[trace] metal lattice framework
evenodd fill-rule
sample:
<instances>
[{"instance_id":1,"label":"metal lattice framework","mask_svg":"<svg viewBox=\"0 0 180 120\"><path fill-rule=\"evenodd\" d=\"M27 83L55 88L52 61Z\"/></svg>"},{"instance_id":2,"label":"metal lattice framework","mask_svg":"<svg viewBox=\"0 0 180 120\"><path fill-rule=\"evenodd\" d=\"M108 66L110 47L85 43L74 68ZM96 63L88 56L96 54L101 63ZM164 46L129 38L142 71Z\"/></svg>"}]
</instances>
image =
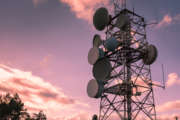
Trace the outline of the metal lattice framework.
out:
<instances>
[{"instance_id":1,"label":"metal lattice framework","mask_svg":"<svg viewBox=\"0 0 180 120\"><path fill-rule=\"evenodd\" d=\"M104 85L104 91L102 94L100 102L100 107L99 120L108 120L113 119L113 117L117 118L117 117L121 120L138 120L142 119L151 120L156 120L156 116L155 105L154 100L153 85L151 77L151 71L150 66L143 63L142 59L145 54L144 49L148 44L146 37L146 23L144 18L131 11L127 9L123 9L113 17L111 21L107 27L106 34L106 38L113 37L122 42L119 48L112 52L108 52L106 56L110 61L112 66L112 70L111 75L108 81ZM123 30L113 26L115 21L119 15L119 14L123 14L128 17L130 22L127 27Z\"/></svg>"}]
</instances>

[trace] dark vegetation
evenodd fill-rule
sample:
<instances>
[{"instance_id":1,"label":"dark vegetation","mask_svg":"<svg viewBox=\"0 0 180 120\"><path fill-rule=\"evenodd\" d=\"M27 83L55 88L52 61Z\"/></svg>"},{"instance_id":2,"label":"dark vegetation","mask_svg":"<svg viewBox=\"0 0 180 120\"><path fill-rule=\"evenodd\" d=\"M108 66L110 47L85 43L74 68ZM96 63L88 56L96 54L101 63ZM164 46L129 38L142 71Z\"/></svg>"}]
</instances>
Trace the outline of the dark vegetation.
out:
<instances>
[{"instance_id":1,"label":"dark vegetation","mask_svg":"<svg viewBox=\"0 0 180 120\"><path fill-rule=\"evenodd\" d=\"M0 95L0 120L47 120L46 115L41 111L38 112L40 113L35 113L31 115L29 114L27 110L24 106L24 104L21 100L18 94L14 94L12 97L9 93L5 95Z\"/></svg>"}]
</instances>

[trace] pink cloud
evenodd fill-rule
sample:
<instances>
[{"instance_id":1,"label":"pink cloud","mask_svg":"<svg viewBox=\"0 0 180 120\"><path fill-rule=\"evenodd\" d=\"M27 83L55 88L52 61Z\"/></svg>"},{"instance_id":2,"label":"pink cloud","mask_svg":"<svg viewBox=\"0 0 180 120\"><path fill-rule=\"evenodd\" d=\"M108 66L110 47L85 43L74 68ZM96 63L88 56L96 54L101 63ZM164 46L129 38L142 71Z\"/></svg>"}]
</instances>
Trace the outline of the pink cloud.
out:
<instances>
[{"instance_id":1,"label":"pink cloud","mask_svg":"<svg viewBox=\"0 0 180 120\"><path fill-rule=\"evenodd\" d=\"M84 112L80 112L80 113L72 115L70 115L66 118L62 120L87 120L91 119L91 117L88 113Z\"/></svg>"},{"instance_id":2,"label":"pink cloud","mask_svg":"<svg viewBox=\"0 0 180 120\"><path fill-rule=\"evenodd\" d=\"M157 24L156 28L166 27L167 26L173 24L180 23L180 14L178 14L175 16L171 16L168 14L166 14L161 21Z\"/></svg>"},{"instance_id":3,"label":"pink cloud","mask_svg":"<svg viewBox=\"0 0 180 120\"><path fill-rule=\"evenodd\" d=\"M76 113L73 113L66 116L61 116L63 115L59 116L61 115L57 116L56 116L51 119L48 118L48 120L91 120L92 116L90 115L88 114L90 113L83 111L79 111L81 112L76 111Z\"/></svg>"},{"instance_id":4,"label":"pink cloud","mask_svg":"<svg viewBox=\"0 0 180 120\"><path fill-rule=\"evenodd\" d=\"M57 87L37 76L35 76L30 72L25 72L21 70L12 68L9 67L4 65L0 65L0 92L3 94L10 92L11 94L16 93L18 93L23 102L30 112L38 112L39 110L43 110L47 115L48 118L52 120L59 117L63 117L65 118L71 114L80 113L76 111L83 111L90 106L87 105L87 104L75 99L68 96L64 94L63 90L61 88Z\"/></svg>"},{"instance_id":5,"label":"pink cloud","mask_svg":"<svg viewBox=\"0 0 180 120\"><path fill-rule=\"evenodd\" d=\"M160 112L165 112L175 110L180 110L180 100L175 100L177 101L170 101L158 106L157 107L157 111Z\"/></svg>"},{"instance_id":6,"label":"pink cloud","mask_svg":"<svg viewBox=\"0 0 180 120\"><path fill-rule=\"evenodd\" d=\"M175 85L179 85L180 83L180 79L177 73L170 73L168 76L168 81L167 79L166 86L169 87Z\"/></svg>"},{"instance_id":7,"label":"pink cloud","mask_svg":"<svg viewBox=\"0 0 180 120\"><path fill-rule=\"evenodd\" d=\"M157 28L159 28L165 26L166 26L172 23L173 19L172 21L173 18L171 16L167 15L165 15L162 20L158 23Z\"/></svg>"},{"instance_id":8,"label":"pink cloud","mask_svg":"<svg viewBox=\"0 0 180 120\"><path fill-rule=\"evenodd\" d=\"M92 23L92 18L95 11L98 7L105 6L110 10L110 14L111 13L113 8L112 4L110 7L110 1L106 0L59 0L59 2L66 4L70 7L71 11L74 12L77 18L85 20L89 22L90 23ZM41 4L48 2L48 0L32 0L33 3L35 7L36 7ZM120 4L123 4L123 0L120 0Z\"/></svg>"},{"instance_id":9,"label":"pink cloud","mask_svg":"<svg viewBox=\"0 0 180 120\"><path fill-rule=\"evenodd\" d=\"M59 0L59 1L68 5L69 7L70 5L71 11L73 11L74 12L77 18L83 19L88 21L89 22L93 21L92 20L92 18L96 8L101 5L106 6L110 3L109 2L108 0Z\"/></svg>"}]
</instances>

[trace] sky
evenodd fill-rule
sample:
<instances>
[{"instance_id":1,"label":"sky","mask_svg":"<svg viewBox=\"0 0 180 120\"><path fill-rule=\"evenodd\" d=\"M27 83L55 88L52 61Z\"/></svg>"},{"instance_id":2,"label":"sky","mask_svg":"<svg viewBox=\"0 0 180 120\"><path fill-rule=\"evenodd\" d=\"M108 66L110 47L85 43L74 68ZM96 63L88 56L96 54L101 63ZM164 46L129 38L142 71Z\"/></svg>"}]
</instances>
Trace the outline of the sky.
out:
<instances>
[{"instance_id":1,"label":"sky","mask_svg":"<svg viewBox=\"0 0 180 120\"><path fill-rule=\"evenodd\" d=\"M93 27L92 20L93 13L98 7L105 6L110 9L113 7L109 5L110 0L1 0L0 3L0 92L3 94L7 92L14 93L18 93L24 102L26 107L32 112L43 110L49 119L47 120L90 120L93 114L98 114L99 104L100 100L90 98L87 96L86 89L88 81L93 78L92 73L92 66L88 64L87 57L89 49L92 47L92 43L93 35L97 33L104 34ZM179 45L180 45L179 35L180 31L180 15L179 0L127 0L127 8L131 10L134 8L135 12L145 17L147 23L158 22L158 24L149 26L147 28L147 38L148 42L155 45L158 49L158 57L156 61L152 66L152 75L153 81L162 81L161 65L163 64L164 68L166 84L166 89L155 88L155 99L157 111L160 120L172 120L174 116L180 116L180 96L178 92L180 89L180 65L179 63L180 57L179 53L180 49Z\"/></svg>"}]
</instances>

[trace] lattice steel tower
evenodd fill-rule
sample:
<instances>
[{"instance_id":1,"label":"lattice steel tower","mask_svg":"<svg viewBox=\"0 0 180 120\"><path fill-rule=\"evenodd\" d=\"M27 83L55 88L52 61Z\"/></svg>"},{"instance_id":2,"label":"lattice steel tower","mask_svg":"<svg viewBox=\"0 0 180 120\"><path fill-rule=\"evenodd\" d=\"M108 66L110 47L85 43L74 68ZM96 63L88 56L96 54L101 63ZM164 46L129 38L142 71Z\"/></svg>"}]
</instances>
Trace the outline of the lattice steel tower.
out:
<instances>
[{"instance_id":1,"label":"lattice steel tower","mask_svg":"<svg viewBox=\"0 0 180 120\"><path fill-rule=\"evenodd\" d=\"M119 0L114 0L114 18L109 14L107 9L103 7L97 9L93 17L93 22L96 29L100 31L105 30L106 37L104 41L101 39L100 35L96 34L93 39L93 46L90 50L88 54L88 61L93 67L93 73L94 79L90 80L87 87L87 92L89 97L94 98L100 98L100 110L98 116L94 115L92 119L105 120L114 120L112 119L121 120L156 120L156 114L154 98L153 85L155 85L152 81L151 76L151 72L150 65L155 62L158 53L156 47L148 42L146 38L146 22L144 18L133 11L126 9L126 4L119 3Z\"/></svg>"}]
</instances>

